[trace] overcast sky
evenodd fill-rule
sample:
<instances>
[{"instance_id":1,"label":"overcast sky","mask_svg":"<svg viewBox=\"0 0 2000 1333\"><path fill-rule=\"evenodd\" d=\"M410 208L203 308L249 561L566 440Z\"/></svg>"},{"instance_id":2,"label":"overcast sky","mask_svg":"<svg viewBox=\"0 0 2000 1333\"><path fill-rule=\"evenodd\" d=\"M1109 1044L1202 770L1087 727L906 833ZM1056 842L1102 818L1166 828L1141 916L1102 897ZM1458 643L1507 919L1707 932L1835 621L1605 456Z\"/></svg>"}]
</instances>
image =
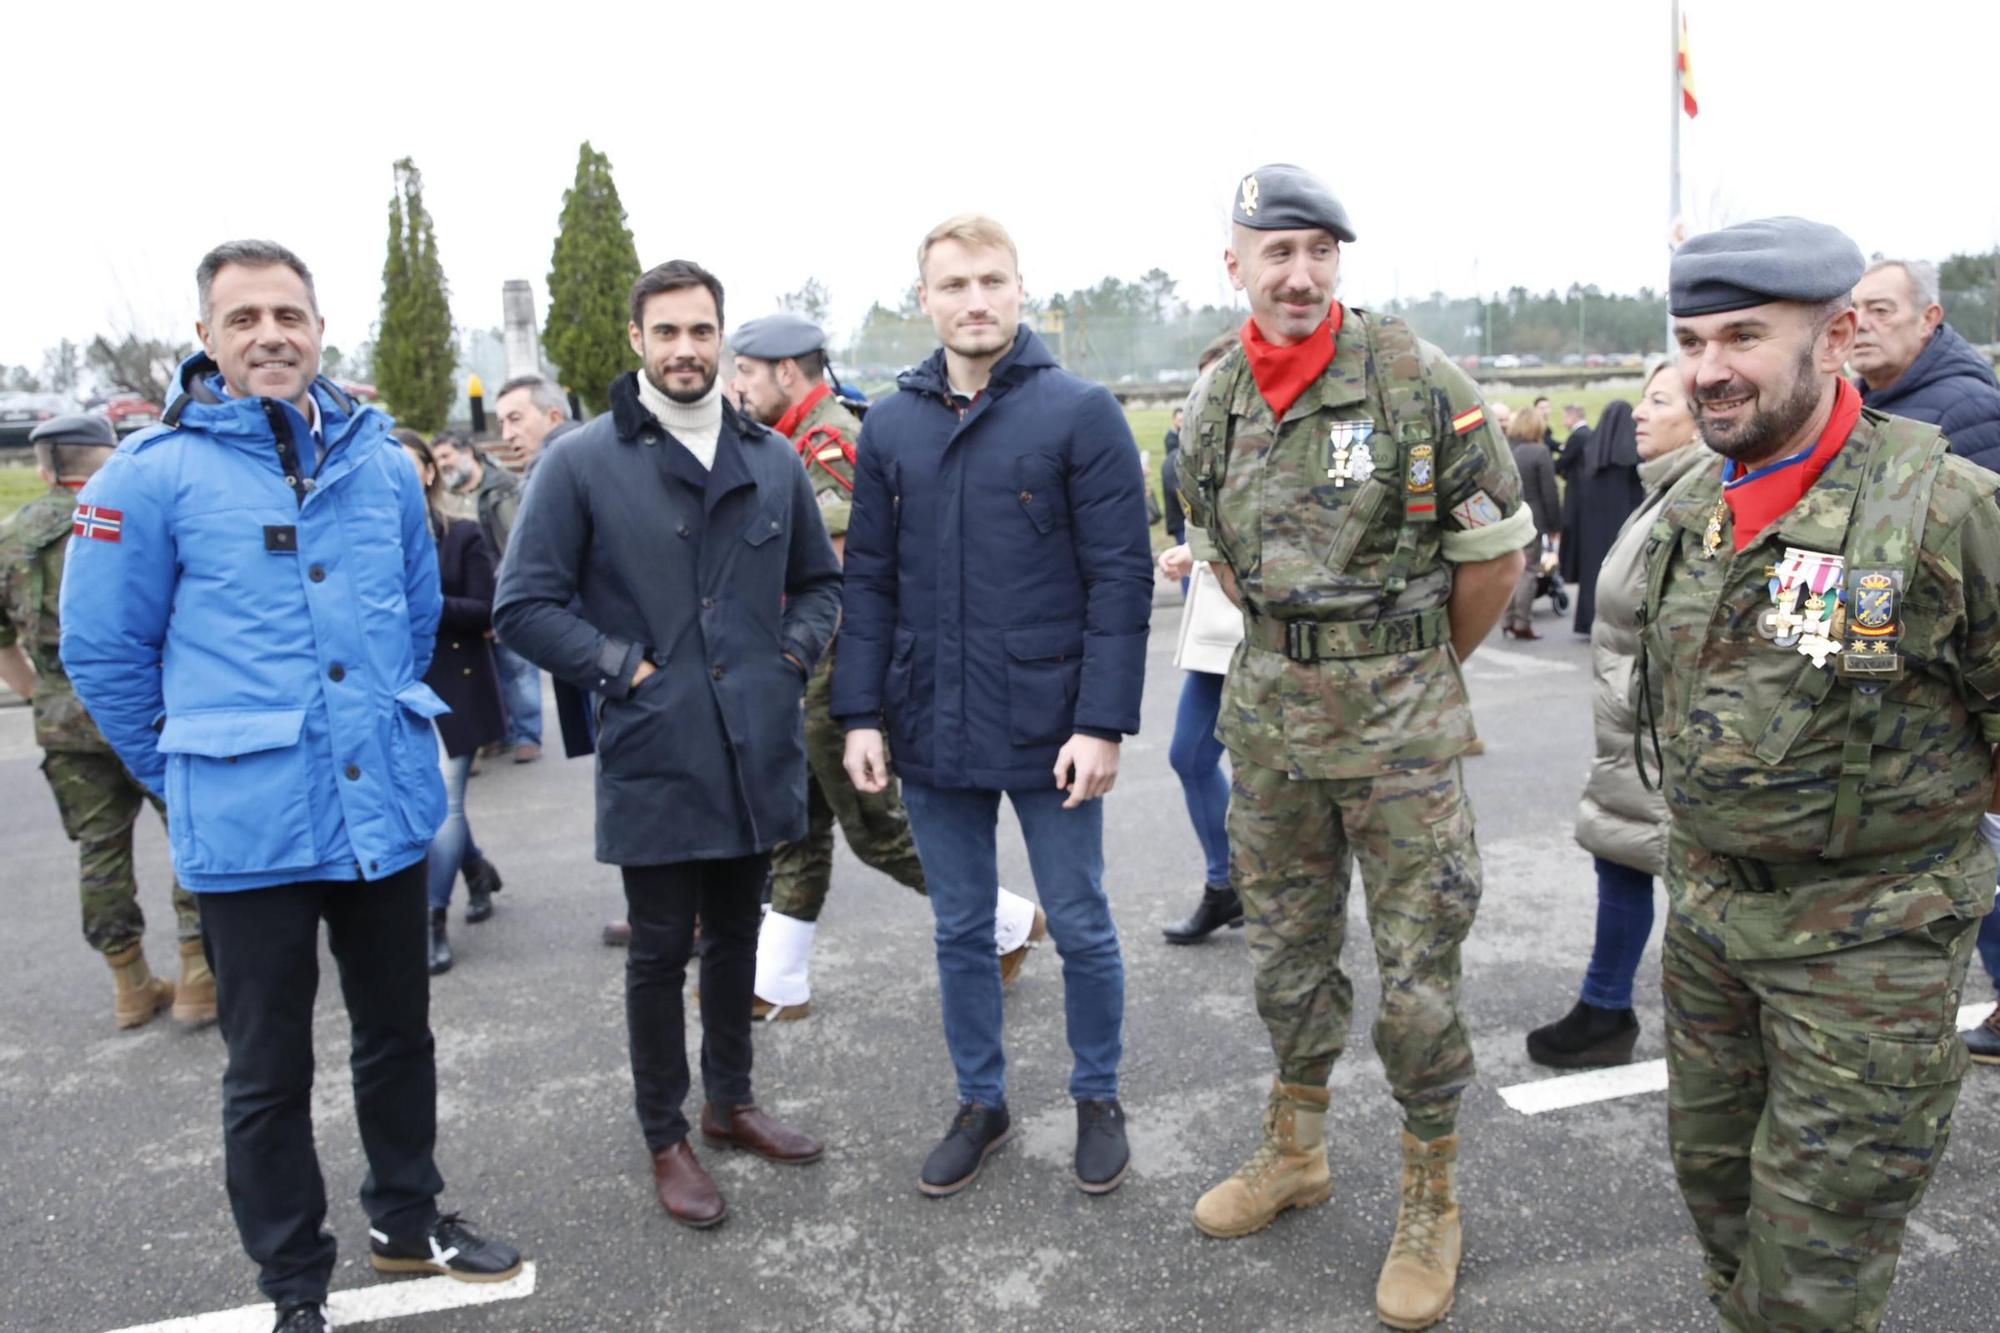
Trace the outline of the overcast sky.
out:
<instances>
[{"instance_id":1,"label":"overcast sky","mask_svg":"<svg viewBox=\"0 0 2000 1333\"><path fill-rule=\"evenodd\" d=\"M377 316L392 161L408 153L421 168L460 327L498 325L503 279L545 281L558 213L583 139L609 154L643 263L697 258L726 283L731 324L772 309L776 296L815 275L831 290L841 337L877 298L892 305L914 275L913 247L930 224L965 208L991 211L1014 231L1030 291L1042 295L1163 266L1194 304L1227 299L1220 258L1234 183L1256 164L1294 160L1328 178L1361 237L1345 253L1342 294L1358 304L1432 291L1664 286L1671 61L1669 0L1311 0L1197 5L743 3L724 5L402 4L14 6L5 21L9 59L0 90L7 200L0 263L0 361L39 367L44 346L114 328L192 337L192 268L206 247L225 238L266 235L294 247L315 270L330 343L360 343ZM1988 0L1687 0L1701 116L1684 127L1685 203L1694 226L1793 212L1842 225L1866 251L1933 257L2000 244L2000 190L1990 113L2000 6Z\"/></svg>"}]
</instances>

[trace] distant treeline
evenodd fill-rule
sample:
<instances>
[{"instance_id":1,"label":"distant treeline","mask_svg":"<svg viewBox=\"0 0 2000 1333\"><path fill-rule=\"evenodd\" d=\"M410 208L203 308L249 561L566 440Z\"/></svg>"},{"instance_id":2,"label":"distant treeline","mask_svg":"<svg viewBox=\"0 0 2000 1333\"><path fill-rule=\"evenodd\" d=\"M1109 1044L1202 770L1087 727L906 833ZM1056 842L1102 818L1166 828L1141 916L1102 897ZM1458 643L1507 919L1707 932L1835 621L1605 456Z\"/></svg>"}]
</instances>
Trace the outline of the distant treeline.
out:
<instances>
[{"instance_id":1,"label":"distant treeline","mask_svg":"<svg viewBox=\"0 0 2000 1333\"><path fill-rule=\"evenodd\" d=\"M1404 316L1421 335L1454 357L1509 354L1538 357L1552 365L1567 356L1649 353L1664 349L1667 320L1665 294L1647 288L1635 294L1604 293L1593 285L1573 285L1565 292L1534 293L1521 286L1485 298L1434 293L1424 298L1391 300L1377 308ZM1131 282L1108 276L1098 284L1028 303L1029 318L1068 369L1104 383L1185 376L1209 340L1242 324L1243 310L1211 305L1193 307L1179 298L1176 280L1157 267ZM848 351L846 362L865 378L883 378L929 354L937 343L931 325L919 310L914 284L894 309L877 302L869 310ZM2000 252L1953 256L1940 265L1941 298L1948 322L1974 343L2000 343Z\"/></svg>"}]
</instances>

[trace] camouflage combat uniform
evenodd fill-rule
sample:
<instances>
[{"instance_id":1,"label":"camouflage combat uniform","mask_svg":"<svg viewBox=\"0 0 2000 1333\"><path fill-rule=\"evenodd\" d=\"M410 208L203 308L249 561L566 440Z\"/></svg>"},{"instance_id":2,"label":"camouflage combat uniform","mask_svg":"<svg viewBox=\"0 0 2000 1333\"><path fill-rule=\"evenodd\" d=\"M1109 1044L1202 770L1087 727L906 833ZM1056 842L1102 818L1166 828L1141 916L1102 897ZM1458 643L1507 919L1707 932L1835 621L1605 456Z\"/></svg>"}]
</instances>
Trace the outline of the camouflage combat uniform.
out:
<instances>
[{"instance_id":1,"label":"camouflage combat uniform","mask_svg":"<svg viewBox=\"0 0 2000 1333\"><path fill-rule=\"evenodd\" d=\"M1235 773L1228 820L1234 884L1244 903L1258 1008L1273 1042L1282 1082L1323 1088L1346 1041L1353 986L1341 967L1349 854L1358 859L1384 994L1373 1038L1410 1131L1427 1141L1450 1133L1474 1060L1458 1004L1459 952L1480 898L1480 867L1458 759L1474 736L1466 691L1448 636L1452 564L1498 558L1520 548L1531 529L1511 455L1467 376L1397 320L1346 310L1332 363L1275 424L1239 348L1214 365L1191 396L1179 470L1185 502L1205 548L1194 552L1233 569L1245 612L1246 636L1227 675L1217 735L1229 748Z\"/></svg>"},{"instance_id":2,"label":"camouflage combat uniform","mask_svg":"<svg viewBox=\"0 0 2000 1333\"><path fill-rule=\"evenodd\" d=\"M57 486L29 503L0 528L0 648L21 642L37 674L32 703L36 740L46 753L42 768L55 797L67 836L79 844L81 909L85 941L106 956L116 955L142 940L145 919L137 900L133 856L133 828L143 801L165 814L161 801L138 785L105 742L71 688L59 658L58 605L65 551L72 529L76 495ZM201 938L194 897L175 881L171 892L181 940Z\"/></svg>"},{"instance_id":3,"label":"camouflage combat uniform","mask_svg":"<svg viewBox=\"0 0 2000 1333\"><path fill-rule=\"evenodd\" d=\"M1868 412L1801 502L1737 554L1716 464L1693 473L1671 494L1649 536L1643 650L1658 734L1640 717L1642 760L1660 770L1670 815L1663 975L1670 1078L1669 1138L1682 1191L1706 1253L1706 1277L1728 1330L1874 1330L1883 1314L1907 1222L1944 1150L1966 1056L1954 1020L1978 922L1993 901L1994 858L1975 833L1995 785L1991 748L2000 736L2000 478L1946 454L1936 428ZM1818 636L1823 666L1802 654L1815 643L1773 638L1776 573L1810 560L1842 603Z\"/></svg>"},{"instance_id":4,"label":"camouflage combat uniform","mask_svg":"<svg viewBox=\"0 0 2000 1333\"><path fill-rule=\"evenodd\" d=\"M860 793L844 770L845 733L832 717L830 699L837 638L823 655L807 685L804 699L808 781L808 832L802 840L778 845L772 852L772 911L801 921L816 922L829 890L833 859L833 827L837 821L852 851L865 863L922 894L926 884L895 781L880 793ZM828 535L837 539L846 533L853 482L852 450L861 426L857 419L827 387L821 385L789 434L812 478Z\"/></svg>"}]
</instances>

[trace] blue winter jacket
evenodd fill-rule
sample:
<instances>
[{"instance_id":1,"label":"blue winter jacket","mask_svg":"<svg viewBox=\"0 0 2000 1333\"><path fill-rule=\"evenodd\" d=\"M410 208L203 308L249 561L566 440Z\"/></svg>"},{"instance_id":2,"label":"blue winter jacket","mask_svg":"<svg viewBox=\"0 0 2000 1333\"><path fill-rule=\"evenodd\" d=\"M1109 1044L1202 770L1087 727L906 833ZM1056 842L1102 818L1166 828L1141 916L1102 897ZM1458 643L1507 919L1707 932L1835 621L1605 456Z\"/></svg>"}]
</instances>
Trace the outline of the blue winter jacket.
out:
<instances>
[{"instance_id":1,"label":"blue winter jacket","mask_svg":"<svg viewBox=\"0 0 2000 1333\"><path fill-rule=\"evenodd\" d=\"M1938 425L1947 438L1952 452L1990 470L2000 471L2000 380L1996 380L1993 363L1947 324L1940 324L1904 373L1881 390L1871 390L1857 379L1864 405L1878 411Z\"/></svg>"},{"instance_id":2,"label":"blue winter jacket","mask_svg":"<svg viewBox=\"0 0 2000 1333\"><path fill-rule=\"evenodd\" d=\"M1052 786L1056 754L1075 732L1113 739L1139 731L1153 576L1141 461L1123 414L1110 392L1061 370L1040 340L1025 326L963 417L950 399L942 350L898 379L899 392L869 410L862 429L845 557L842 629L833 682L833 713L849 729L887 723L893 762L907 779L933 786L1002 789Z\"/></svg>"},{"instance_id":3,"label":"blue winter jacket","mask_svg":"<svg viewBox=\"0 0 2000 1333\"><path fill-rule=\"evenodd\" d=\"M199 354L181 366L177 395L160 426L129 438L82 491L61 596L62 658L83 704L132 774L166 802L175 872L193 891L222 892L311 880L379 879L422 859L445 810L431 721L445 706L423 682L441 609L436 557L419 482L382 413L357 407L325 378L312 386L325 437L317 472L301 457L302 484L294 491L281 464L277 440L310 440L306 419L289 402L224 397L213 363Z\"/></svg>"}]
</instances>

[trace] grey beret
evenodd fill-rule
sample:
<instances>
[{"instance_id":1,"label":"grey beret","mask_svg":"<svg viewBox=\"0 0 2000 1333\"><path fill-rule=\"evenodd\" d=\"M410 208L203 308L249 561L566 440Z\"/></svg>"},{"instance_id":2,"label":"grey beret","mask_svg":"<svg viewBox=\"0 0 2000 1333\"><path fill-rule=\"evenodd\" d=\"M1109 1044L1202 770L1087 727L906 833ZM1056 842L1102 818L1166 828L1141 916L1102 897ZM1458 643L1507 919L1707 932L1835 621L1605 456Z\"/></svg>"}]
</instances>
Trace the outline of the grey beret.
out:
<instances>
[{"instance_id":1,"label":"grey beret","mask_svg":"<svg viewBox=\"0 0 2000 1333\"><path fill-rule=\"evenodd\" d=\"M807 318L792 312L780 312L746 322L729 335L729 346L734 353L762 360L773 361L819 351L825 346L825 333Z\"/></svg>"},{"instance_id":2,"label":"grey beret","mask_svg":"<svg viewBox=\"0 0 2000 1333\"><path fill-rule=\"evenodd\" d=\"M1721 313L1779 301L1817 303L1850 293L1866 267L1857 245L1837 228L1797 217L1776 217L1745 222L1690 238L1677 249L1670 265L1670 311L1675 317Z\"/></svg>"},{"instance_id":3,"label":"grey beret","mask_svg":"<svg viewBox=\"0 0 2000 1333\"><path fill-rule=\"evenodd\" d=\"M1311 173L1295 165L1278 163L1262 166L1238 181L1232 211L1233 222L1256 230L1324 229L1345 243L1357 240L1345 210L1326 184Z\"/></svg>"},{"instance_id":4,"label":"grey beret","mask_svg":"<svg viewBox=\"0 0 2000 1333\"><path fill-rule=\"evenodd\" d=\"M29 439L31 444L42 443L59 446L93 446L114 448L118 442L115 432L108 419L97 414L77 414L53 418L36 427L31 433Z\"/></svg>"}]
</instances>

